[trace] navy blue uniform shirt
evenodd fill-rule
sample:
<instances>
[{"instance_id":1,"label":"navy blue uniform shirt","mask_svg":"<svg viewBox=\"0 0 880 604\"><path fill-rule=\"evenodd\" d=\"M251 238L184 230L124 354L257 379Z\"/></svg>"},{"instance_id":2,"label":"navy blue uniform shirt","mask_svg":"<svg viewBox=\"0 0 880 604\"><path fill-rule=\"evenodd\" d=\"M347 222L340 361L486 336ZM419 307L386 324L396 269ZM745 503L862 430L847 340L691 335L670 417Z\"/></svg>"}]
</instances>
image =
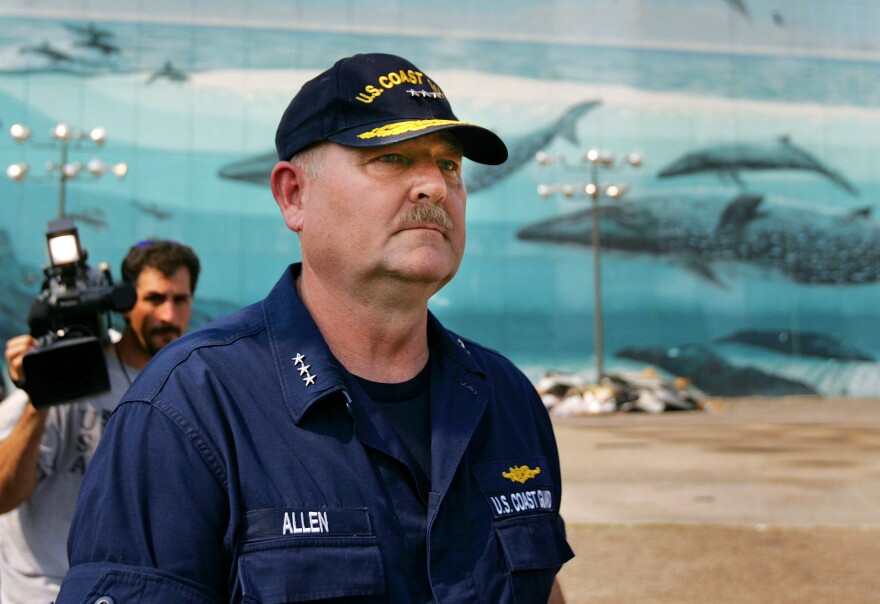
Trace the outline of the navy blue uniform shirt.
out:
<instances>
[{"instance_id":1,"label":"navy blue uniform shirt","mask_svg":"<svg viewBox=\"0 0 880 604\"><path fill-rule=\"evenodd\" d=\"M166 346L141 374L111 418L84 480L68 544L71 566L57 603L93 603L106 596L117 602L395 602L546 602L557 570L572 556L559 512L561 485L557 450L548 415L530 381L503 356L447 332L432 315L428 324L431 355L431 475L428 481L379 410L335 360L293 286L301 267L291 266L265 300Z\"/></svg>"}]
</instances>

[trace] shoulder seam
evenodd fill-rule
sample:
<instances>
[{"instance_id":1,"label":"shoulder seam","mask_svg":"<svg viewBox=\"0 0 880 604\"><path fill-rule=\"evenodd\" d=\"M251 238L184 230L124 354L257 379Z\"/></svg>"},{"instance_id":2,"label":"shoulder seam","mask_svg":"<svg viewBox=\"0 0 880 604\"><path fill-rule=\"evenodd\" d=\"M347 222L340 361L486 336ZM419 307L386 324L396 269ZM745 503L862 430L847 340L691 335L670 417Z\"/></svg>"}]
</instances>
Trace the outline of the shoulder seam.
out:
<instances>
[{"instance_id":1,"label":"shoulder seam","mask_svg":"<svg viewBox=\"0 0 880 604\"><path fill-rule=\"evenodd\" d=\"M119 406L134 404L145 404L163 414L186 438L195 448L224 490L228 493L229 489L229 483L227 474L207 441L198 430L181 415L177 409L164 402L135 399L122 402Z\"/></svg>"}]
</instances>

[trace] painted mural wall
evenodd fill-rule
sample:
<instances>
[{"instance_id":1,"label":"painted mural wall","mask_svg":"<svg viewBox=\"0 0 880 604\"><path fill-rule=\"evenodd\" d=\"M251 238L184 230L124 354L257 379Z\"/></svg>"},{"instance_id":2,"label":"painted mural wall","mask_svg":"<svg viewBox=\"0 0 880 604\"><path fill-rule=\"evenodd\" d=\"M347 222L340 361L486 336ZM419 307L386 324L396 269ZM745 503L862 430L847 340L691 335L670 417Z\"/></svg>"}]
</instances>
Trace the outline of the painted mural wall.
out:
<instances>
[{"instance_id":1,"label":"painted mural wall","mask_svg":"<svg viewBox=\"0 0 880 604\"><path fill-rule=\"evenodd\" d=\"M59 161L59 148L41 146L54 123L107 130L107 144L70 150L72 159L128 163L124 180L83 174L65 185L65 212L75 218L92 262L108 261L115 269L129 244L153 235L192 244L205 262L196 304L200 323L262 298L298 253L296 236L286 230L267 185L278 117L300 85L341 57L359 52L390 52L408 57L443 86L459 117L494 129L508 142L512 159L502 167L465 165L469 191L467 255L457 278L431 301L432 310L452 328L506 353L533 378L550 369L578 372L589 378L595 373L592 211L586 194L539 196L539 185L581 185L594 180L582 157L591 149L644 157L640 169L619 162L600 171L595 181L628 186L623 199L600 198L601 268L606 372L656 367L669 375L688 375L705 392L717 394L777 394L880 395L880 262L880 227L873 208L880 192L880 6L872 0L605 0L522 0L439 3L419 1L152 0L5 0L0 9L0 165L28 162L28 180L0 179L0 339L25 331L27 311L41 281L46 223L58 216L60 183L44 166ZM7 133L13 123L26 123L35 133L31 144L16 144ZM534 155L540 151L567 161L540 165Z\"/></svg>"}]
</instances>

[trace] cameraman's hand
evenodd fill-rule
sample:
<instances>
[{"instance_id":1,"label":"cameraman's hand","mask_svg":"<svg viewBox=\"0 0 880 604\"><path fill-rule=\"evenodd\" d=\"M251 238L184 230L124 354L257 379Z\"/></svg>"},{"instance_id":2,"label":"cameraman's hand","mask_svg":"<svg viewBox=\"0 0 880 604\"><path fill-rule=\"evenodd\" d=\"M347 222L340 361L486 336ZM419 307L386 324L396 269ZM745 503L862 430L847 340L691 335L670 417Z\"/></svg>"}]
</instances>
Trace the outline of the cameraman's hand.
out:
<instances>
[{"instance_id":1,"label":"cameraman's hand","mask_svg":"<svg viewBox=\"0 0 880 604\"><path fill-rule=\"evenodd\" d=\"M23 359L25 354L30 350L36 347L38 343L36 339L29 334L25 334L14 337L7 341L5 351L5 359L11 379L16 383L21 383L24 381L23 368Z\"/></svg>"}]
</instances>

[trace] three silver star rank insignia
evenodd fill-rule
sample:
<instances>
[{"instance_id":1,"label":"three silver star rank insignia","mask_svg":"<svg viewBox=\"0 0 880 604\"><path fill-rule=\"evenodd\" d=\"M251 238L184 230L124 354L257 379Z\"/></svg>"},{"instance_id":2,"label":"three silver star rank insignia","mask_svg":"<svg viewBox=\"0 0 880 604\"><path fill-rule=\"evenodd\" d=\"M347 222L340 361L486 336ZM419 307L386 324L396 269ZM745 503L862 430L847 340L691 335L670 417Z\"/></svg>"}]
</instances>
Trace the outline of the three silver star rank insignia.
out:
<instances>
[{"instance_id":1,"label":"three silver star rank insignia","mask_svg":"<svg viewBox=\"0 0 880 604\"><path fill-rule=\"evenodd\" d=\"M312 374L309 372L310 366L305 364L305 355L299 353L294 357L292 359L296 368L298 368L299 374L302 378L306 386L314 385L317 376Z\"/></svg>"}]
</instances>

